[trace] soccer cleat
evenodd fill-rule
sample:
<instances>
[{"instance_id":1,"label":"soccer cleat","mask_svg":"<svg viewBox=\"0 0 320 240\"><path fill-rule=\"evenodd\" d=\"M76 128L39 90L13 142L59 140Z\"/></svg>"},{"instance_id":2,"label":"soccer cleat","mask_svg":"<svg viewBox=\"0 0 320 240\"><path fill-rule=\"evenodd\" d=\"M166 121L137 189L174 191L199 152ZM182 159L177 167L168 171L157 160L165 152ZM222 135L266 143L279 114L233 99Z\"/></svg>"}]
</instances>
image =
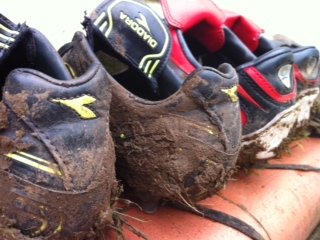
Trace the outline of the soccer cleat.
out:
<instances>
[{"instance_id":1,"label":"soccer cleat","mask_svg":"<svg viewBox=\"0 0 320 240\"><path fill-rule=\"evenodd\" d=\"M195 68L189 72L184 72L180 65L174 64L171 60L172 54L180 54L176 50L172 50L172 38L166 26L157 14L146 5L140 2L131 0L112 0L104 2L94 10L92 14L85 20L84 24L89 42L102 63L113 76L110 80L112 87L111 120L111 127L113 136L116 143L117 165L117 176L124 181L134 195L140 199L140 203L146 212L154 212L160 200L167 200L192 205L197 201L209 196L223 187L226 181L233 172L238 154L241 132L239 105L236 93L238 82L237 76L233 68L229 64L222 65L216 69L204 67Z\"/></svg>"},{"instance_id":2,"label":"soccer cleat","mask_svg":"<svg viewBox=\"0 0 320 240\"><path fill-rule=\"evenodd\" d=\"M233 32L224 27L224 13L218 9L211 0L193 1L178 1L162 0L160 10L170 26L170 30L173 37L173 49L183 49L183 57L176 55L174 61L183 62L186 70L190 67L195 66L195 61L190 59L191 53L185 50L187 45L193 54L203 65L216 66L224 62L232 64L238 72L240 85L238 91L240 101L243 131L242 142L242 150L239 157L239 163L246 163L258 159L267 159L276 155L278 149L293 127L297 115L296 94L296 82L293 76L293 56L291 50L287 48L279 48L257 57L247 48Z\"/></svg>"},{"instance_id":3,"label":"soccer cleat","mask_svg":"<svg viewBox=\"0 0 320 240\"><path fill-rule=\"evenodd\" d=\"M45 37L38 31L23 24L16 25L0 14L0 61L1 71L0 134L0 239L27 239L27 237L39 239L92 239L97 231L112 221L111 195L116 185L114 165L115 158L113 142L109 130L109 108L111 96L106 73L99 62L91 52L81 52L82 35L76 35L72 43L73 49L65 56L66 64ZM65 64L69 67L75 80L71 78Z\"/></svg>"},{"instance_id":4,"label":"soccer cleat","mask_svg":"<svg viewBox=\"0 0 320 240\"><path fill-rule=\"evenodd\" d=\"M294 72L297 83L298 91L297 99L298 109L298 113L295 126L298 130L307 124L310 117L310 110L319 94L320 75L319 74L319 51L313 46L302 46L287 38L279 36L273 40L269 40L262 35L264 31L247 18L238 14L228 11L224 11L226 16L225 25L233 31L246 45L254 53L259 56L272 50L283 46L290 47L293 53L294 59Z\"/></svg>"}]
</instances>

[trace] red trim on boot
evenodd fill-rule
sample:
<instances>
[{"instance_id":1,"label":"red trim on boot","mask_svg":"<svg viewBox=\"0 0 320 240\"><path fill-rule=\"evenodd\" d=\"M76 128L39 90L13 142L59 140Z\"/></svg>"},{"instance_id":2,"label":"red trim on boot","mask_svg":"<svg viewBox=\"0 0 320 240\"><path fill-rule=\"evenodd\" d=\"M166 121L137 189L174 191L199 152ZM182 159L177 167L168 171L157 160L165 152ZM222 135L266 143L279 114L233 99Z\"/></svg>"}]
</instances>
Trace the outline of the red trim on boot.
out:
<instances>
[{"instance_id":1,"label":"red trim on boot","mask_svg":"<svg viewBox=\"0 0 320 240\"><path fill-rule=\"evenodd\" d=\"M294 71L295 79L302 83L305 83L306 81L306 80L302 74L297 64L294 64Z\"/></svg>"},{"instance_id":2,"label":"red trim on boot","mask_svg":"<svg viewBox=\"0 0 320 240\"><path fill-rule=\"evenodd\" d=\"M225 39L223 30L224 20L225 17L223 12L210 0L187 1L183 0L161 0L162 5L165 16L170 26L179 29L184 32L192 30L192 33L197 34L196 36L208 49L216 51L223 47ZM194 29L195 26L198 29Z\"/></svg>"},{"instance_id":3,"label":"red trim on boot","mask_svg":"<svg viewBox=\"0 0 320 240\"><path fill-rule=\"evenodd\" d=\"M243 70L250 76L252 80L256 82L259 87L270 97L275 101L281 103L286 103L291 101L295 99L297 95L297 90L296 81L294 81L293 91L291 93L284 95L278 92L276 88L254 67L249 67Z\"/></svg>"},{"instance_id":4,"label":"red trim on boot","mask_svg":"<svg viewBox=\"0 0 320 240\"><path fill-rule=\"evenodd\" d=\"M241 112L241 119L243 128L247 123L248 121L248 117L246 113L246 111L245 113L242 109Z\"/></svg>"}]
</instances>

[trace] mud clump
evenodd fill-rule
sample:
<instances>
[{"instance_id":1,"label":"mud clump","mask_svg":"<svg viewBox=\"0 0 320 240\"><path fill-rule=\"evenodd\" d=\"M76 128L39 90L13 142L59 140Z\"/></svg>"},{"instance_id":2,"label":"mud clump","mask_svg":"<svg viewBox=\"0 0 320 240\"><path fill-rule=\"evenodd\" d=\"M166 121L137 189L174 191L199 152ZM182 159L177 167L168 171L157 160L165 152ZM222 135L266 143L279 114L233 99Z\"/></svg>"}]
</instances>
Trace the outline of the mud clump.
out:
<instances>
[{"instance_id":1,"label":"mud clump","mask_svg":"<svg viewBox=\"0 0 320 240\"><path fill-rule=\"evenodd\" d=\"M9 122L8 120L7 109L3 103L1 101L0 104L0 131L5 129L8 128Z\"/></svg>"},{"instance_id":2,"label":"mud clump","mask_svg":"<svg viewBox=\"0 0 320 240\"><path fill-rule=\"evenodd\" d=\"M27 102L28 102L28 98L29 94L27 92L23 91L22 92L18 94L12 95L7 92L5 92L4 96L7 100L7 101L11 103L13 111L20 117L23 117L28 115L29 109Z\"/></svg>"},{"instance_id":3,"label":"mud clump","mask_svg":"<svg viewBox=\"0 0 320 240\"><path fill-rule=\"evenodd\" d=\"M312 108L311 109L311 115L309 123L309 128L308 130L314 134L314 135L319 137L320 135L320 98L319 95L315 102Z\"/></svg>"},{"instance_id":4,"label":"mud clump","mask_svg":"<svg viewBox=\"0 0 320 240\"><path fill-rule=\"evenodd\" d=\"M14 140L11 139L5 136L0 136L0 154L6 154L12 152L19 151L27 149L31 146L30 145L23 143L21 140L22 133L18 131L16 134L17 134L17 138Z\"/></svg>"},{"instance_id":5,"label":"mud clump","mask_svg":"<svg viewBox=\"0 0 320 240\"><path fill-rule=\"evenodd\" d=\"M264 150L264 148L258 144L252 143L250 143L250 144L242 146L238 157L237 164L242 168L246 168L250 166L256 162L257 161L256 154L260 151Z\"/></svg>"},{"instance_id":6,"label":"mud clump","mask_svg":"<svg viewBox=\"0 0 320 240\"><path fill-rule=\"evenodd\" d=\"M29 146L21 141L21 140L25 134L25 132L21 130L17 130L15 134L16 135L15 139L12 139L6 136L0 136L0 154L4 154L16 151L21 150L27 149ZM9 128L8 110L7 109L5 105L1 102L0 105L0 131L3 131Z\"/></svg>"},{"instance_id":7,"label":"mud clump","mask_svg":"<svg viewBox=\"0 0 320 240\"><path fill-rule=\"evenodd\" d=\"M13 227L16 221L9 219L2 214L2 211L0 211L0 239L7 240L30 240L32 239L25 236L17 229ZM34 238L31 240L41 240L38 238L34 239Z\"/></svg>"},{"instance_id":8,"label":"mud clump","mask_svg":"<svg viewBox=\"0 0 320 240\"><path fill-rule=\"evenodd\" d=\"M196 202L210 196L222 188L235 170L234 168L237 155L222 154L209 144L205 144L204 141L197 141L191 140L189 134L176 127L168 127L168 125L175 124L175 120L165 119L158 119L156 124L151 124L139 129L140 124L129 124L119 129L113 129L116 134L116 150L118 158L117 165L118 176L125 180L129 190L135 195L136 199L145 211L154 212L161 199L180 203L191 206ZM129 134L134 125L134 134Z\"/></svg>"}]
</instances>

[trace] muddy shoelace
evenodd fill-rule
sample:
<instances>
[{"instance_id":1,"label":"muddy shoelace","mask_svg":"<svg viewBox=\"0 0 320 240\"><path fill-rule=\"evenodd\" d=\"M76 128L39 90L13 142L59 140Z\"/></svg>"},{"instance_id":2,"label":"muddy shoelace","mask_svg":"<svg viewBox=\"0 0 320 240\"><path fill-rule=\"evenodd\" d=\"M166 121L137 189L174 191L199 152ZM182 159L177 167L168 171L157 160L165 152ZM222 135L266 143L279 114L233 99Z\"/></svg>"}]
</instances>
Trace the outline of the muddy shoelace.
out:
<instances>
[{"instance_id":1,"label":"muddy shoelace","mask_svg":"<svg viewBox=\"0 0 320 240\"><path fill-rule=\"evenodd\" d=\"M320 172L320 168L314 167L314 166L299 164L278 164L260 163L255 163L248 168L253 169L259 169L278 170L292 170L296 171L313 172Z\"/></svg>"},{"instance_id":2,"label":"muddy shoelace","mask_svg":"<svg viewBox=\"0 0 320 240\"><path fill-rule=\"evenodd\" d=\"M181 205L174 205L178 208L192 213L197 215L222 224L232 228L240 232L254 240L264 240L264 237L251 226L242 220L236 217L220 211L212 209L207 208L203 206L197 204L193 209L189 206ZM280 170L291 170L309 172L320 172L320 168L309 165L297 164L269 164L267 161L259 163L255 163L245 167L247 169L257 169ZM259 221L259 225L265 230L267 235L269 239L271 239L268 233L264 227L263 227ZM232 203L236 205L238 204Z\"/></svg>"},{"instance_id":3,"label":"muddy shoelace","mask_svg":"<svg viewBox=\"0 0 320 240\"><path fill-rule=\"evenodd\" d=\"M256 230L252 226L240 219L236 217L220 211L212 209L207 208L203 206L197 204L193 209L189 206L181 205L174 205L178 208L192 213L197 215L222 224L230 227L242 233L250 238L254 240L264 240L264 237ZM314 166L302 164L272 164L268 163L268 160L263 161L241 166L243 168L247 170L252 169L257 169L280 170L288 170L308 172L320 172L320 168ZM268 233L264 227L263 227L259 221L258 223L264 230L269 239L271 239ZM235 202L234 204L238 206Z\"/></svg>"},{"instance_id":4,"label":"muddy shoelace","mask_svg":"<svg viewBox=\"0 0 320 240\"><path fill-rule=\"evenodd\" d=\"M264 239L260 233L258 232L251 226L245 222L238 218L223 212L216 210L210 209L200 205L196 205L196 209L192 209L189 207L183 206L179 206L183 209L198 215L233 228L249 237L254 240L262 240ZM251 169L258 169L281 170L291 170L309 172L320 172L320 168L308 165L298 164L278 164L260 163L256 163L250 166ZM268 236L270 240L269 234L267 233Z\"/></svg>"},{"instance_id":5,"label":"muddy shoelace","mask_svg":"<svg viewBox=\"0 0 320 240\"><path fill-rule=\"evenodd\" d=\"M253 227L247 223L240 219L236 217L221 211L205 207L198 204L194 205L188 205L175 203L170 205L177 209L188 212L215 222L225 225L234 229L240 232L250 238L254 240L265 240L265 238ZM270 164L266 162L256 163L246 167L246 169L257 169L292 170L308 172L320 172L320 168L308 165L298 164ZM129 228L131 232L144 239L148 239L146 236L127 222L123 221ZM270 240L271 238L267 231L257 219L248 212L246 211L258 224L263 229ZM242 207L235 203L230 200L220 196L224 199L241 208Z\"/></svg>"},{"instance_id":6,"label":"muddy shoelace","mask_svg":"<svg viewBox=\"0 0 320 240\"><path fill-rule=\"evenodd\" d=\"M191 213L205 218L214 221L232 228L240 232L250 238L254 240L265 240L265 238L253 227L247 223L240 219L236 217L223 212L205 207L198 204L196 204L193 209L189 206L184 205L180 204L178 205L174 204L174 208L175 207L181 210L186 211Z\"/></svg>"}]
</instances>

